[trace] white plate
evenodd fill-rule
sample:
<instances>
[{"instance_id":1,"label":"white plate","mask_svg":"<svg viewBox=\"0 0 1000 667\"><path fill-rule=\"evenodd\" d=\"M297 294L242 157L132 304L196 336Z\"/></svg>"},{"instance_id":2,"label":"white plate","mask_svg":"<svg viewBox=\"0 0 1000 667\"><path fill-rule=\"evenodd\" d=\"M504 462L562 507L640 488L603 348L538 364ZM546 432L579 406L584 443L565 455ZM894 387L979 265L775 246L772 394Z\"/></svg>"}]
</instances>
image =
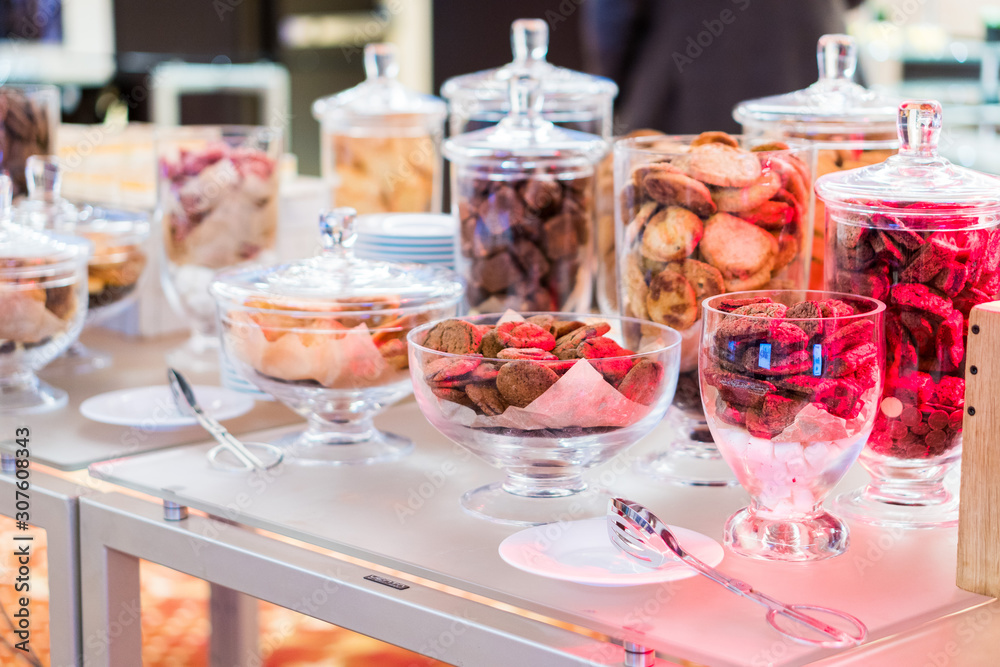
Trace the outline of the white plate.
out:
<instances>
[{"instance_id":1,"label":"white plate","mask_svg":"<svg viewBox=\"0 0 1000 667\"><path fill-rule=\"evenodd\" d=\"M450 256L428 256L414 255L404 256L388 255L375 251L357 250L356 256L363 259L370 259L391 262L405 262L425 264L438 264L450 266L454 264L454 258Z\"/></svg>"},{"instance_id":2,"label":"white plate","mask_svg":"<svg viewBox=\"0 0 1000 667\"><path fill-rule=\"evenodd\" d=\"M362 250L372 252L379 252L391 255L432 255L451 256L455 253L453 246L413 247L385 246L357 243L354 247L356 251Z\"/></svg>"},{"instance_id":3,"label":"white plate","mask_svg":"<svg viewBox=\"0 0 1000 667\"><path fill-rule=\"evenodd\" d=\"M420 239L431 237L441 237L452 238L457 232L457 223L452 215L442 214L434 214L415 213L411 214L368 215L359 217L356 222L355 228L360 236L372 236Z\"/></svg>"},{"instance_id":4,"label":"white plate","mask_svg":"<svg viewBox=\"0 0 1000 667\"><path fill-rule=\"evenodd\" d=\"M358 234L356 244L382 245L392 247L416 248L437 247L453 247L455 238L451 236L443 237L423 237L417 238L413 237L387 236L376 236L364 234Z\"/></svg>"},{"instance_id":5,"label":"white plate","mask_svg":"<svg viewBox=\"0 0 1000 667\"><path fill-rule=\"evenodd\" d=\"M162 431L176 429L197 424L193 417L183 413L176 406L170 388L164 385L121 390L100 394L86 399L79 408L83 416L94 421L108 424L137 427L147 431ZM197 400L207 414L221 421L241 416L254 407L254 400L251 396L220 387L199 385L193 388Z\"/></svg>"},{"instance_id":6,"label":"white plate","mask_svg":"<svg viewBox=\"0 0 1000 667\"><path fill-rule=\"evenodd\" d=\"M678 560L656 569L646 568L632 562L612 544L607 532L607 521L604 516L576 521L535 526L509 536L499 545L499 555L509 564L519 569L545 577L596 586L628 586L659 583L697 576L698 572ZM670 526L671 530L685 549L712 567L721 562L724 554L722 546L712 538L688 529Z\"/></svg>"}]
</instances>

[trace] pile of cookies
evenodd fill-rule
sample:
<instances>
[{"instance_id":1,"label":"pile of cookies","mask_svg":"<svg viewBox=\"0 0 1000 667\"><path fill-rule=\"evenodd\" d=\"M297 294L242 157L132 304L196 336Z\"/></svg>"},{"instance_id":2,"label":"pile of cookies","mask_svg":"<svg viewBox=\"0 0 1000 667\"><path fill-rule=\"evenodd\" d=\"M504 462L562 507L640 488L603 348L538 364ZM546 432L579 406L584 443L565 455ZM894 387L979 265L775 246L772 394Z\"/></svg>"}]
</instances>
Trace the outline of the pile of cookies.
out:
<instances>
[{"instance_id":1,"label":"pile of cookies","mask_svg":"<svg viewBox=\"0 0 1000 667\"><path fill-rule=\"evenodd\" d=\"M479 312L501 312L508 309L542 311L584 311L590 308L592 273L591 230L594 214L591 176L559 179L548 174L524 175L512 180L491 180L488 175L471 169L460 173L456 179L458 210L461 222L460 236L461 268L468 285L467 294L470 309Z\"/></svg>"},{"instance_id":2,"label":"pile of cookies","mask_svg":"<svg viewBox=\"0 0 1000 667\"><path fill-rule=\"evenodd\" d=\"M161 188L162 222L165 252L170 262L176 265L190 265L212 269L220 269L258 258L261 253L274 247L277 233L279 176L276 162L266 151L253 148L234 148L225 144L214 144L195 150L181 149L175 160L163 158L159 167L165 182ZM195 299L204 295L204 285L198 284Z\"/></svg>"},{"instance_id":3,"label":"pile of cookies","mask_svg":"<svg viewBox=\"0 0 1000 667\"><path fill-rule=\"evenodd\" d=\"M602 313L610 314L618 312L618 284L615 239L615 222L614 217L615 201L613 171L613 153L609 153L599 164L596 173L597 184L596 201L598 277L597 278L597 301ZM634 130L620 138L626 139L649 136L667 136L658 131L649 129Z\"/></svg>"},{"instance_id":4,"label":"pile of cookies","mask_svg":"<svg viewBox=\"0 0 1000 667\"><path fill-rule=\"evenodd\" d=\"M721 299L717 308L731 314L719 320L705 349L702 376L704 384L717 390L715 413L718 419L730 425L745 427L752 436L768 439L774 438L794 422L799 412L811 403L833 417L848 421L858 418L865 404L865 393L879 385L882 370L875 323L871 318L855 318L857 308L841 300L805 301L788 306L764 297L743 298Z\"/></svg>"},{"instance_id":5,"label":"pile of cookies","mask_svg":"<svg viewBox=\"0 0 1000 667\"><path fill-rule=\"evenodd\" d=\"M893 149L859 148L830 148L817 151L816 179L826 174L864 167L883 162L898 151ZM824 202L816 197L814 201L812 254L809 277L809 289L822 289L824 276L823 267L826 246L825 235L826 218ZM813 132L807 139L829 145L838 143L843 144L857 143L859 138L840 135L818 135ZM895 134L870 134L863 137L862 142L877 142L884 143L896 140Z\"/></svg>"},{"instance_id":6,"label":"pile of cookies","mask_svg":"<svg viewBox=\"0 0 1000 667\"><path fill-rule=\"evenodd\" d=\"M835 262L827 268L827 279L836 289L881 299L887 303L886 332L888 355L884 399L869 444L874 452L900 458L924 458L937 456L959 445L964 403L965 347L970 311L975 305L996 299L1000 286L1000 228L979 228L979 216L950 216L947 225L958 231L927 231L927 213L935 205L923 203L899 209L897 213L850 214L850 219L831 218L836 228L829 255ZM914 215L907 216L907 208L912 208Z\"/></svg>"},{"instance_id":7,"label":"pile of cookies","mask_svg":"<svg viewBox=\"0 0 1000 667\"><path fill-rule=\"evenodd\" d=\"M45 267L51 263L39 258L0 257L0 354L9 354L21 349L29 349L44 345L57 336L69 332L85 311L86 306L78 297L81 278L73 269L48 271Z\"/></svg>"},{"instance_id":8,"label":"pile of cookies","mask_svg":"<svg viewBox=\"0 0 1000 667\"><path fill-rule=\"evenodd\" d=\"M493 416L503 414L509 406L524 408L540 397L579 361L586 360L626 399L644 405L652 405L665 389L664 369L661 363L636 355L606 336L611 327L605 322L562 321L545 314L530 317L523 321L508 321L495 325L477 325L461 319L444 320L427 331L421 345L447 355L428 355L422 371L423 380L437 398L469 407L482 415Z\"/></svg>"},{"instance_id":9,"label":"pile of cookies","mask_svg":"<svg viewBox=\"0 0 1000 667\"><path fill-rule=\"evenodd\" d=\"M323 140L329 144L329 166L323 170L333 174L332 202L339 207L354 207L359 214L402 212L431 212L435 210L435 184L440 179L441 163L435 138L428 134L415 136L401 133L395 136L360 136L338 133L327 133Z\"/></svg>"},{"instance_id":10,"label":"pile of cookies","mask_svg":"<svg viewBox=\"0 0 1000 667\"><path fill-rule=\"evenodd\" d=\"M50 128L47 110L43 104L32 99L16 88L4 86L0 88L0 156L4 169L12 179L15 197L26 194L27 190L25 167L27 158L33 155L46 155L52 153L52 132L54 128Z\"/></svg>"},{"instance_id":11,"label":"pile of cookies","mask_svg":"<svg viewBox=\"0 0 1000 667\"><path fill-rule=\"evenodd\" d=\"M410 330L446 313L436 310L413 314L392 312L400 307L400 301L391 297L341 299L336 303L322 305L275 299L249 299L243 306L229 309L222 317L224 341L237 362L245 364L268 380L330 388L355 388L377 386L404 381L408 367L406 336Z\"/></svg>"},{"instance_id":12,"label":"pile of cookies","mask_svg":"<svg viewBox=\"0 0 1000 667\"><path fill-rule=\"evenodd\" d=\"M722 132L707 132L686 145L677 145L671 155L633 167L620 193L623 247L619 249L625 314L658 322L682 331L692 327L700 317L701 300L724 292L800 286L804 278L803 249L812 180L808 166L779 143L761 146L752 151L742 149L736 139Z\"/></svg>"},{"instance_id":13,"label":"pile of cookies","mask_svg":"<svg viewBox=\"0 0 1000 667\"><path fill-rule=\"evenodd\" d=\"M94 244L94 252L88 264L88 279L89 309L94 310L119 302L135 290L147 262L147 257L140 245L118 245L113 237L98 233L82 234Z\"/></svg>"}]
</instances>

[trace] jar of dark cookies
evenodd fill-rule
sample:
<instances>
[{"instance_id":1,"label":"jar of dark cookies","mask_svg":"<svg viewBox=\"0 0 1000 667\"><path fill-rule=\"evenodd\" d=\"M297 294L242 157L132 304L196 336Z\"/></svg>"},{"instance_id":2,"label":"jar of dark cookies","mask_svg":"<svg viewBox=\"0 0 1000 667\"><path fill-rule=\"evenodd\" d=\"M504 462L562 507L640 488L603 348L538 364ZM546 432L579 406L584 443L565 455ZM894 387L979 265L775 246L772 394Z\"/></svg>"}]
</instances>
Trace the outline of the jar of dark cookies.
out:
<instances>
[{"instance_id":1,"label":"jar of dark cookies","mask_svg":"<svg viewBox=\"0 0 1000 667\"><path fill-rule=\"evenodd\" d=\"M887 355L885 385L874 426L860 460L873 477L868 487L838 499L841 512L860 520L887 525L935 526L956 524L959 502L944 486L944 477L960 460L965 390L966 344L970 311L977 304L995 300L1000 289L1000 180L953 164L938 155L937 145L942 123L941 105L933 101L908 101L898 108L899 153L881 164L823 177L816 184L817 196L825 202L827 227L826 282L831 288L877 298L887 303L886 322Z\"/></svg>"},{"instance_id":2,"label":"jar of dark cookies","mask_svg":"<svg viewBox=\"0 0 1000 667\"><path fill-rule=\"evenodd\" d=\"M27 193L25 170L27 158L33 155L48 155L56 152L56 134L60 119L60 96L58 87L50 85L0 85L0 169L11 176L15 198Z\"/></svg>"},{"instance_id":3,"label":"jar of dark cookies","mask_svg":"<svg viewBox=\"0 0 1000 667\"><path fill-rule=\"evenodd\" d=\"M789 93L741 102L734 109L733 116L742 126L744 133L757 137L804 140L814 143L817 148L816 176L848 170L879 163L895 153L898 145L895 128L896 111L899 101L880 92L867 89L854 81L858 58L856 41L848 35L831 34L820 37L817 46L818 81L807 88ZM810 289L821 289L823 282L824 239L825 215L822 201L814 201L813 227L814 240L811 250L809 285Z\"/></svg>"},{"instance_id":4,"label":"jar of dark cookies","mask_svg":"<svg viewBox=\"0 0 1000 667\"><path fill-rule=\"evenodd\" d=\"M617 141L614 152L619 299L622 314L670 326L682 334L682 355L679 381L672 412L668 413L676 437L665 452L655 454L647 469L668 480L698 484L735 484L735 479L716 449L706 423L699 390L698 369L702 300L719 294L764 289L799 289L805 287L811 234L810 205L814 148L804 144L769 143L758 145L748 138L708 131L698 136L646 136Z\"/></svg>"},{"instance_id":5,"label":"jar of dark cookies","mask_svg":"<svg viewBox=\"0 0 1000 667\"><path fill-rule=\"evenodd\" d=\"M467 302L473 312L500 312L507 309L537 311L585 311L590 309L593 285L594 167L607 150L607 143L598 136L560 128L540 116L541 101L538 82L526 76L511 81L511 113L496 126L461 135L445 142L444 154L452 163L452 212L460 222L456 266L467 282Z\"/></svg>"}]
</instances>

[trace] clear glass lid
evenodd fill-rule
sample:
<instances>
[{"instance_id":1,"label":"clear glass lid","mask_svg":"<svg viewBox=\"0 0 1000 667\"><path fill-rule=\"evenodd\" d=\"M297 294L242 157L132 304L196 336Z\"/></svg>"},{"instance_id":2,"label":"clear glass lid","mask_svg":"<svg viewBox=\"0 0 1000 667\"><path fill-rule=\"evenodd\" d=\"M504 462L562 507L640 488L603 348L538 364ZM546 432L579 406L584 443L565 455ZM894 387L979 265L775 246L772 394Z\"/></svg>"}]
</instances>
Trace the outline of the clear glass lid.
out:
<instances>
[{"instance_id":1,"label":"clear glass lid","mask_svg":"<svg viewBox=\"0 0 1000 667\"><path fill-rule=\"evenodd\" d=\"M507 103L510 81L519 77L529 76L540 81L546 107L559 104L562 98L602 98L600 102L610 104L619 91L617 85L609 79L592 75L553 65L546 60L549 43L549 27L543 19L518 19L511 24L511 40L513 61L503 66L451 78L444 82L441 93L450 103L470 104L496 102Z\"/></svg>"},{"instance_id":2,"label":"clear glass lid","mask_svg":"<svg viewBox=\"0 0 1000 667\"><path fill-rule=\"evenodd\" d=\"M373 43L365 46L364 52L365 82L339 93L314 100L312 108L313 116L325 126L337 126L374 125L390 122L394 124L423 125L433 130L442 125L448 109L444 101L434 96L419 93L406 88L398 79L399 66L395 45L387 43Z\"/></svg>"},{"instance_id":3,"label":"clear glass lid","mask_svg":"<svg viewBox=\"0 0 1000 667\"><path fill-rule=\"evenodd\" d=\"M13 211L13 221L37 229L49 230L61 234L78 235L93 241L109 242L119 245L135 245L141 243L150 235L148 216L142 213L85 206L79 208L61 197L61 187L62 173L56 156L35 155L27 159L26 170L28 195Z\"/></svg>"},{"instance_id":4,"label":"clear glass lid","mask_svg":"<svg viewBox=\"0 0 1000 667\"><path fill-rule=\"evenodd\" d=\"M898 154L872 166L824 175L816 181L816 194L829 205L861 210L882 209L890 213L907 206L907 216L939 216L943 214L996 212L1000 207L1000 178L955 165L938 154L938 144L942 123L942 109L937 101L906 101L899 106L897 130L900 143Z\"/></svg>"},{"instance_id":5,"label":"clear glass lid","mask_svg":"<svg viewBox=\"0 0 1000 667\"><path fill-rule=\"evenodd\" d=\"M45 229L71 234L80 213L78 208L61 196L62 171L57 157L52 155L34 155L27 158L25 165L26 182L28 194L16 207L13 214L15 222L37 229Z\"/></svg>"},{"instance_id":6,"label":"clear glass lid","mask_svg":"<svg viewBox=\"0 0 1000 667\"><path fill-rule=\"evenodd\" d=\"M85 264L91 250L91 244L81 239L54 235L11 222L13 184L8 175L0 175L0 279L4 282L39 281L55 275L78 270Z\"/></svg>"},{"instance_id":7,"label":"clear glass lid","mask_svg":"<svg viewBox=\"0 0 1000 667\"><path fill-rule=\"evenodd\" d=\"M320 215L320 231L323 250L314 257L277 266L236 269L219 274L211 289L217 300L245 305L258 309L294 310L335 312L405 308L457 302L464 294L464 286L454 272L440 267L368 260L357 257L352 250L356 235L354 228L356 213L353 208L338 208Z\"/></svg>"},{"instance_id":8,"label":"clear glass lid","mask_svg":"<svg viewBox=\"0 0 1000 667\"><path fill-rule=\"evenodd\" d=\"M516 159L516 168L523 169L543 167L588 167L597 163L608 151L608 142L596 135L562 128L543 118L541 112L544 101L539 81L529 74L511 79L508 84L511 111L497 125L457 136L445 142L444 153L448 159L459 164L476 163L496 163Z\"/></svg>"},{"instance_id":9,"label":"clear glass lid","mask_svg":"<svg viewBox=\"0 0 1000 667\"><path fill-rule=\"evenodd\" d=\"M842 133L893 132L899 100L861 86L853 81L857 65L857 46L853 38L847 35L833 34L821 36L817 44L818 81L807 88L789 93L741 102L735 108L733 114L735 120L745 126L780 124L783 130L804 133Z\"/></svg>"}]
</instances>

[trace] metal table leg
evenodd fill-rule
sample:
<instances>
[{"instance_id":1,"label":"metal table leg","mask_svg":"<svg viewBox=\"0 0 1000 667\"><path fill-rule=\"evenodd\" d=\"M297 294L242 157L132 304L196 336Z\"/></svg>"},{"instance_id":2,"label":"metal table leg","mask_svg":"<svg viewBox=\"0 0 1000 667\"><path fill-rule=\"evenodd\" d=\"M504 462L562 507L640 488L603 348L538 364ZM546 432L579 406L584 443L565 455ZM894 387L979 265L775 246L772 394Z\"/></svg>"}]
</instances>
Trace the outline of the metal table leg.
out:
<instances>
[{"instance_id":1,"label":"metal table leg","mask_svg":"<svg viewBox=\"0 0 1000 667\"><path fill-rule=\"evenodd\" d=\"M210 617L211 631L209 661L210 667L233 667L237 665L254 664L249 658L259 655L259 633L258 600L227 587L212 583L210 587Z\"/></svg>"},{"instance_id":2,"label":"metal table leg","mask_svg":"<svg viewBox=\"0 0 1000 667\"><path fill-rule=\"evenodd\" d=\"M81 492L79 487L66 481L40 472L32 471L30 477L30 528L24 535L31 535L35 527L46 530L48 560L50 656L52 667L76 667L82 663L81 642L79 583L79 554L78 497ZM16 517L16 478L9 474L2 474L0 478L0 515Z\"/></svg>"}]
</instances>

